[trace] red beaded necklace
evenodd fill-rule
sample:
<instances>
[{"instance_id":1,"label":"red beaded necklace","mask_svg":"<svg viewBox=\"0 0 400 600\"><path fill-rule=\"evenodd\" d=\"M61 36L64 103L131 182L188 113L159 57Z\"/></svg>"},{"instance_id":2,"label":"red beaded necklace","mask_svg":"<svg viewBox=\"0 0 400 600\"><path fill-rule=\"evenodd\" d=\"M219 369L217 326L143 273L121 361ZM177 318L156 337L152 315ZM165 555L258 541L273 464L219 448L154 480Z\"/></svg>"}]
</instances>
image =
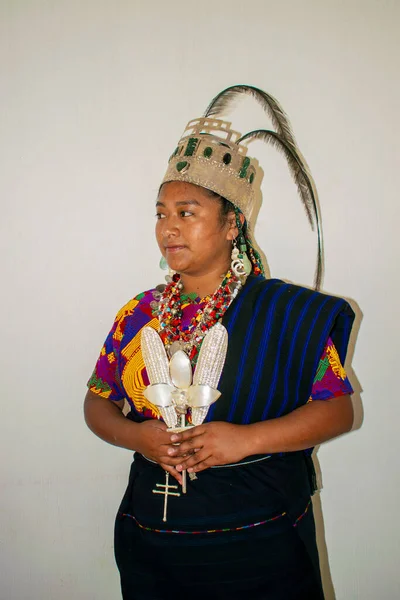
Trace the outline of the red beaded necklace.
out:
<instances>
[{"instance_id":1,"label":"red beaded necklace","mask_svg":"<svg viewBox=\"0 0 400 600\"><path fill-rule=\"evenodd\" d=\"M182 349L187 353L193 364L195 364L202 341L208 330L221 319L241 287L241 281L229 270L221 284L212 296L208 296L202 300L202 306L192 318L187 329L181 330L182 318L182 304L181 293L183 286L180 280L180 275L176 273L161 295L159 302L158 316L160 324L160 335L169 353L173 354L176 349Z\"/></svg>"}]
</instances>

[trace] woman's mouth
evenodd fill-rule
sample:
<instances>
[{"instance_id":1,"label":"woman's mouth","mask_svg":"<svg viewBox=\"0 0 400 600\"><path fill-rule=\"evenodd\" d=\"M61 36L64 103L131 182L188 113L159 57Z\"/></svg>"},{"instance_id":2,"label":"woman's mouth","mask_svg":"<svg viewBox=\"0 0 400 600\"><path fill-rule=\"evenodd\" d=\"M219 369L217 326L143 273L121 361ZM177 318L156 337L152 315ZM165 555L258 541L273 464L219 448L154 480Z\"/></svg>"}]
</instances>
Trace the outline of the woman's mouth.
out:
<instances>
[{"instance_id":1,"label":"woman's mouth","mask_svg":"<svg viewBox=\"0 0 400 600\"><path fill-rule=\"evenodd\" d=\"M167 246L165 249L167 253L175 253L180 251L184 249L186 247L182 245L176 245L174 246Z\"/></svg>"}]
</instances>

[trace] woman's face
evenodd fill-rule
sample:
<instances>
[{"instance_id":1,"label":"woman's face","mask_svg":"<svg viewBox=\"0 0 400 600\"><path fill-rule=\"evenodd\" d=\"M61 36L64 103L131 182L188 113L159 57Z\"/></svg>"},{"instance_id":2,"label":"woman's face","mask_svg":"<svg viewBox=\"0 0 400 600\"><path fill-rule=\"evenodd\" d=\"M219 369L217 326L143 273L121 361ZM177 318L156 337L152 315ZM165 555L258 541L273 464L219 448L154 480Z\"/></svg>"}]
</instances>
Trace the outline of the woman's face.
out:
<instances>
[{"instance_id":1,"label":"woman's face","mask_svg":"<svg viewBox=\"0 0 400 600\"><path fill-rule=\"evenodd\" d=\"M162 186L156 206L157 210L156 236L161 252L166 259L170 268L177 272L194 276L199 275L205 275L209 272L214 271L220 266L222 275L229 268L232 240L238 235L233 214L229 215L225 224L221 220L221 206L217 198L213 198L202 188L191 184L180 182L170 182Z\"/></svg>"}]
</instances>

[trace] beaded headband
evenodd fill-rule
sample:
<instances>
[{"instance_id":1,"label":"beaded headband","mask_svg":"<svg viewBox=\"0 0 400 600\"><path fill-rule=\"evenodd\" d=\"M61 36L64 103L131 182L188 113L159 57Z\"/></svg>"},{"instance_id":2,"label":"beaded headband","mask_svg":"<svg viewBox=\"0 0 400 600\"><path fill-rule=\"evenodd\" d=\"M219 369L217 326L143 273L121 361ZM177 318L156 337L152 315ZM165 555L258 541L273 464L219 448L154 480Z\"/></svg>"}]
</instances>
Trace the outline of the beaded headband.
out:
<instances>
[{"instance_id":1,"label":"beaded headband","mask_svg":"<svg viewBox=\"0 0 400 600\"><path fill-rule=\"evenodd\" d=\"M266 92L252 86L236 85L225 89L213 99L207 108L203 117L190 121L169 160L167 171L162 182L180 181L197 185L209 189L230 201L245 215L248 225L261 178L256 177L258 164L257 160L247 156L247 146L242 142L260 139L273 146L285 156L312 229L316 229L318 241L317 262L315 277L315 286L318 290L322 281L323 263L322 238L317 191L308 166L297 145L287 116L278 102ZM231 103L241 94L250 95L261 105L272 121L276 130L258 129L242 135L232 129L230 123L215 117L227 112Z\"/></svg>"}]
</instances>

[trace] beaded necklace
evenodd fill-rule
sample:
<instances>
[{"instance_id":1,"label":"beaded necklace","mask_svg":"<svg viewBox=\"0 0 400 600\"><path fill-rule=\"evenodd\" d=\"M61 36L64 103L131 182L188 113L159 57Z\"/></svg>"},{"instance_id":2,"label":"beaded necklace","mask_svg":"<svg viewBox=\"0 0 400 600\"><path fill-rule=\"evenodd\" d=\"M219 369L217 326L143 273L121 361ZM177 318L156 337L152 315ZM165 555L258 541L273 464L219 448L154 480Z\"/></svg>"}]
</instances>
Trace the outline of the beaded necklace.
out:
<instances>
[{"instance_id":1,"label":"beaded necklace","mask_svg":"<svg viewBox=\"0 0 400 600\"><path fill-rule=\"evenodd\" d=\"M205 297L202 301L203 308L200 308L192 318L187 329L182 330L182 301L181 292L183 288L179 274L175 273L170 281L161 294L156 312L160 323L160 336L164 343L170 356L180 349L185 351L194 365L195 365L202 341L209 329L221 319L243 285L238 278L229 270L213 295Z\"/></svg>"}]
</instances>

